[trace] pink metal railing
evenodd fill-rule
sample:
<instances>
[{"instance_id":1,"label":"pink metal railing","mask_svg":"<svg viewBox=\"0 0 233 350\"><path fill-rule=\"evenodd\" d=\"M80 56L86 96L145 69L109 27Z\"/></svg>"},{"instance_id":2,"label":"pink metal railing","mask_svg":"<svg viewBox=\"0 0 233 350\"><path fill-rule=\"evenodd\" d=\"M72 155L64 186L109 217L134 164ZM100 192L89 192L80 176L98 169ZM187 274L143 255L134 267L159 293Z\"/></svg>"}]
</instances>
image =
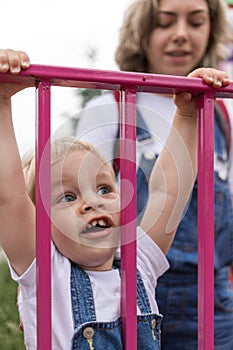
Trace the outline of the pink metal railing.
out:
<instances>
[{"instance_id":1,"label":"pink metal railing","mask_svg":"<svg viewBox=\"0 0 233 350\"><path fill-rule=\"evenodd\" d=\"M198 350L214 349L214 189L214 156L214 118L208 117L214 115L214 107L213 102L214 94L207 94L199 97L198 144L198 232Z\"/></svg>"},{"instance_id":2,"label":"pink metal railing","mask_svg":"<svg viewBox=\"0 0 233 350\"><path fill-rule=\"evenodd\" d=\"M32 65L29 69L16 76L5 74L0 74L0 80L21 83L29 82L37 87L38 93L37 136L36 142L37 198L37 293L37 328L38 350L51 350L51 288L50 233L50 86L59 86L113 90L119 90L121 97L121 144L120 148L121 168L121 178L127 180L135 189L136 181L135 169L136 159L135 140L136 136L135 127L136 116L135 108L137 91L169 94L187 89L200 95L199 100L199 122L198 179L199 183L198 200L198 257L199 261L198 276L198 350L214 350L214 204L213 156L214 146L214 124L213 115L214 97L220 97L233 98L233 86L232 82L227 88L215 89L206 85L199 79L160 75L73 68L36 65ZM121 188L122 197L121 201L122 209L121 221L122 229L122 245L121 254L122 276L121 299L123 330L123 342L125 350L137 350L136 323L136 211L135 191L132 199L127 206L127 188ZM126 225L129 229L125 230Z\"/></svg>"},{"instance_id":3,"label":"pink metal railing","mask_svg":"<svg viewBox=\"0 0 233 350\"><path fill-rule=\"evenodd\" d=\"M38 85L38 106L36 123L36 233L37 231L36 242L37 272L37 331L37 346L38 350L46 349L47 350L52 349L52 341L51 337L52 331L51 304L51 253L51 245L50 202L50 183L51 175L50 170L51 166L50 157L50 133L50 84L46 80L40 82Z\"/></svg>"}]
</instances>

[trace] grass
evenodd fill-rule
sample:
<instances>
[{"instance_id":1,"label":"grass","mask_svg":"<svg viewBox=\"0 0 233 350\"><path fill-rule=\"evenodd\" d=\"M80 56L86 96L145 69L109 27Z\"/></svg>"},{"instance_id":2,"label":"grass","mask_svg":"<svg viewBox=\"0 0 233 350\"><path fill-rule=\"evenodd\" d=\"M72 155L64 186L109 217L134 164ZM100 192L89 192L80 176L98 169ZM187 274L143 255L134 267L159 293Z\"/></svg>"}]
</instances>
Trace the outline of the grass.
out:
<instances>
[{"instance_id":1,"label":"grass","mask_svg":"<svg viewBox=\"0 0 233 350\"><path fill-rule=\"evenodd\" d=\"M5 260L0 262L0 349L5 350L25 350L23 338L23 332L19 328L19 317L16 306L16 302L17 284L11 279L8 266Z\"/></svg>"}]
</instances>

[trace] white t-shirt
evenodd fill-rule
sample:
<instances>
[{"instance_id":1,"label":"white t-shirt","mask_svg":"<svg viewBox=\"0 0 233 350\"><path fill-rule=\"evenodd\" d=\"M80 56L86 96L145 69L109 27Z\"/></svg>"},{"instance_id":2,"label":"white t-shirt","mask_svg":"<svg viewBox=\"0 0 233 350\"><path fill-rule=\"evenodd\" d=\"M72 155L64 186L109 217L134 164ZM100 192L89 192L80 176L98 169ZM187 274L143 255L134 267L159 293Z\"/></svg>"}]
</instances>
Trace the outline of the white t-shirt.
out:
<instances>
[{"instance_id":1,"label":"white t-shirt","mask_svg":"<svg viewBox=\"0 0 233 350\"><path fill-rule=\"evenodd\" d=\"M109 160L114 159L115 140L118 130L118 108L112 93L107 93L89 101L85 109L81 112L76 133L79 137L94 144L100 148ZM141 113L146 124L152 136L152 141L146 145L138 144L137 147L137 161L139 160L142 153L153 154L159 154L167 138L172 122L175 111L175 105L172 98L168 96L163 96L151 93L137 93L137 107ZM229 176L230 190L233 196L233 101L230 99L225 99L227 109L229 114L232 127L231 130L231 147L229 161ZM217 165L219 171L219 164Z\"/></svg>"},{"instance_id":2,"label":"white t-shirt","mask_svg":"<svg viewBox=\"0 0 233 350\"><path fill-rule=\"evenodd\" d=\"M72 315L70 284L70 278L71 268L70 261L59 253L52 243L52 318L53 336L52 341L54 350L62 350L71 348L71 342L74 331L74 327ZM155 299L155 288L157 284L157 279L168 269L169 265L165 256L156 244L139 227L137 233L138 237L137 244L137 267L144 282L150 303L152 312L158 313L158 308ZM91 281L95 301L97 321L102 322L116 320L120 315L120 279L118 269L105 272L87 271ZM36 263L35 260L28 269L22 276L18 277L11 267L12 278L20 285L19 312L24 325L24 333L26 350L36 350Z\"/></svg>"}]
</instances>

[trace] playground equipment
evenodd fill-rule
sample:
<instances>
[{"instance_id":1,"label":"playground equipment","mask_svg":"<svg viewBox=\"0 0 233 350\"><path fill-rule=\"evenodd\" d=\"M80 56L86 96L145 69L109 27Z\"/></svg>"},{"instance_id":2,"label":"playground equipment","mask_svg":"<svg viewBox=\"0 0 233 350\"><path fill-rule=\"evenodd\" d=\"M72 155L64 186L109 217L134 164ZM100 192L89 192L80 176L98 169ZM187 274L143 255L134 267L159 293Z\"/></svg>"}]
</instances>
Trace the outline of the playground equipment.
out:
<instances>
[{"instance_id":1,"label":"playground equipment","mask_svg":"<svg viewBox=\"0 0 233 350\"><path fill-rule=\"evenodd\" d=\"M51 86L57 86L111 90L120 91L120 156L121 178L131 184L132 188L136 188L136 131L135 127L136 119L136 95L138 91L168 94L189 90L199 95L198 116L199 131L198 162L198 206L199 210L198 221L198 257L199 261L198 272L198 350L214 350L214 180L213 176L214 130L214 118L210 117L214 115L214 101L215 97L228 98L233 98L233 82L226 88L215 89L203 83L202 79L171 76L98 70L37 65L32 65L29 69L16 76L8 74L0 74L0 81L18 82L22 83L29 82L34 85L37 90L38 109L36 123L36 196L37 200L36 215L37 238L36 242L37 266L37 350L51 350L51 263L50 258L51 254L50 209L50 125L51 121L50 112ZM136 305L136 199L135 190L129 203L128 188L121 188L121 207L124 208L121 213L122 238L121 257L121 274L122 278L121 289L121 308L124 350L137 350ZM133 141L130 148L127 141Z\"/></svg>"}]
</instances>

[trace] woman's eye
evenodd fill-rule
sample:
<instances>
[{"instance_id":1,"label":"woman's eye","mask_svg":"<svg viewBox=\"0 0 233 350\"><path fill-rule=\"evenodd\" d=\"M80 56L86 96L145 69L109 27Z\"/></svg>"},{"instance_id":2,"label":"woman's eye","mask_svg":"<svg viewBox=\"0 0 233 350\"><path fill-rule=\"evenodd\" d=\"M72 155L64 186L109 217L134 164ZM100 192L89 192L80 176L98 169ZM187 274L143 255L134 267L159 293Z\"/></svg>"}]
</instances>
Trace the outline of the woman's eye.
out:
<instances>
[{"instance_id":1,"label":"woman's eye","mask_svg":"<svg viewBox=\"0 0 233 350\"><path fill-rule=\"evenodd\" d=\"M61 197L60 201L61 203L68 202L66 203L71 202L72 202L76 200L77 197L75 195L71 194L65 194Z\"/></svg>"},{"instance_id":2,"label":"woman's eye","mask_svg":"<svg viewBox=\"0 0 233 350\"><path fill-rule=\"evenodd\" d=\"M102 187L98 189L97 194L102 195L109 194L110 193L110 189L106 186L102 186Z\"/></svg>"},{"instance_id":3,"label":"woman's eye","mask_svg":"<svg viewBox=\"0 0 233 350\"><path fill-rule=\"evenodd\" d=\"M195 27L199 27L204 25L208 22L208 18L204 15L200 15L198 12L198 14L194 14L189 17L188 22L191 26Z\"/></svg>"},{"instance_id":4,"label":"woman's eye","mask_svg":"<svg viewBox=\"0 0 233 350\"><path fill-rule=\"evenodd\" d=\"M171 26L172 26L173 22L174 21L168 20L166 21L162 20L164 21L160 21L157 23L157 27L163 28L167 28Z\"/></svg>"},{"instance_id":5,"label":"woman's eye","mask_svg":"<svg viewBox=\"0 0 233 350\"><path fill-rule=\"evenodd\" d=\"M203 22L197 21L194 21L190 22L190 25L194 27L199 27L203 25Z\"/></svg>"},{"instance_id":6,"label":"woman's eye","mask_svg":"<svg viewBox=\"0 0 233 350\"><path fill-rule=\"evenodd\" d=\"M171 26L172 26L176 19L176 17L172 15L160 14L157 19L157 27L166 28L170 27Z\"/></svg>"}]
</instances>

